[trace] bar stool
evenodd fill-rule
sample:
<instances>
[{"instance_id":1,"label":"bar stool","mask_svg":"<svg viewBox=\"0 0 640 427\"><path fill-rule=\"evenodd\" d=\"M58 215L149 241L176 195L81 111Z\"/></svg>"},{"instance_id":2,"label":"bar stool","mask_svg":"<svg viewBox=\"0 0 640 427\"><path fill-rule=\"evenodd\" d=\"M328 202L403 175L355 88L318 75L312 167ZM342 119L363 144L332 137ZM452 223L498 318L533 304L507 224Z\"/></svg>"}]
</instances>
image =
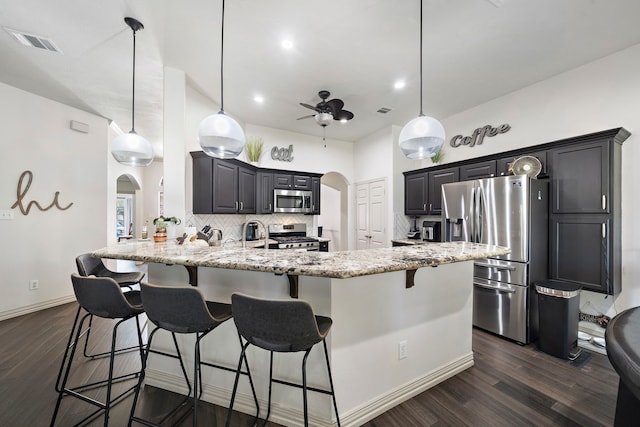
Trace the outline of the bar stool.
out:
<instances>
[{"instance_id":1,"label":"bar stool","mask_svg":"<svg viewBox=\"0 0 640 427\"><path fill-rule=\"evenodd\" d=\"M79 275L86 277L90 276L103 277L108 277L114 279L123 290L129 291L143 279L145 273L141 272L116 272L111 270L106 267L100 258L95 258L87 254L83 254L76 257L76 264ZM79 305L76 314L57 378L55 385L56 392L60 392L60 383L62 374L68 355L69 350L72 345L73 336L83 307ZM84 356L91 359L105 357L109 355L110 351L93 354L88 353L88 346L91 328L93 321L93 317L91 314L87 328L80 334L81 337L86 335L84 344L83 353ZM137 346L115 349L116 354L135 350Z\"/></svg>"},{"instance_id":2,"label":"bar stool","mask_svg":"<svg viewBox=\"0 0 640 427\"><path fill-rule=\"evenodd\" d=\"M242 347L238 371L244 358L248 370L248 364L245 353L248 346L252 344L270 352L269 394L267 414L264 422L265 426L270 415L272 387L273 382L303 389L304 425L308 427L307 390L318 392L331 395L336 416L337 425L340 426L340 422L334 390L327 348L325 339L329 332L332 324L332 318L314 315L312 308L306 301L298 300L278 300L257 298L235 292L231 297L234 321L240 335L246 342ZM302 363L302 385L273 378L273 352L305 352ZM306 366L307 358L313 346L321 341L323 343L330 387L330 391L307 386L306 381ZM227 417L227 426L229 425L239 378L237 374Z\"/></svg>"},{"instance_id":3,"label":"bar stool","mask_svg":"<svg viewBox=\"0 0 640 427\"><path fill-rule=\"evenodd\" d=\"M158 286L145 283L141 283L141 291L142 299L148 319L156 326L150 334L143 362L143 369L138 382L129 421L129 427L133 421L151 426L158 426L166 420L192 398L193 418L193 426L197 426L197 415L198 401L202 394L202 387L201 364L235 373L237 370L220 365L201 361L200 342L205 336L232 317L231 305L205 300L200 291L192 287ZM135 411L140 391L144 378L148 356L150 352L156 353L175 358L179 360L188 389L188 396L164 416L158 424L135 416ZM192 388L187 375L177 342L176 333L183 334L195 334L193 388ZM171 333L176 350L175 355L153 350L152 345L153 338L160 329ZM249 370L240 373L248 375L258 413L259 411L257 396ZM189 413L187 412L180 417L180 421Z\"/></svg>"},{"instance_id":4,"label":"bar stool","mask_svg":"<svg viewBox=\"0 0 640 427\"><path fill-rule=\"evenodd\" d=\"M80 307L87 312L74 327L72 331L73 340L66 366L63 360L64 373L51 423L53 427L61 404L62 399L65 395L72 396L98 407L98 409L77 424L82 424L104 410L104 425L108 426L110 408L135 389L135 385L131 387L112 399L111 390L113 383L136 377L140 373L138 371L114 377L114 366L115 350L118 328L122 323L132 318L136 318L138 345L141 361L144 355L140 324L138 316L144 312L139 291L122 292L121 288L113 278L83 277L72 273L71 278L75 295ZM107 379L71 388L67 386L78 342L82 333L85 320L92 316L96 316L108 319L120 319L113 325L108 375ZM107 386L106 399L103 403L80 392L103 385Z\"/></svg>"}]
</instances>

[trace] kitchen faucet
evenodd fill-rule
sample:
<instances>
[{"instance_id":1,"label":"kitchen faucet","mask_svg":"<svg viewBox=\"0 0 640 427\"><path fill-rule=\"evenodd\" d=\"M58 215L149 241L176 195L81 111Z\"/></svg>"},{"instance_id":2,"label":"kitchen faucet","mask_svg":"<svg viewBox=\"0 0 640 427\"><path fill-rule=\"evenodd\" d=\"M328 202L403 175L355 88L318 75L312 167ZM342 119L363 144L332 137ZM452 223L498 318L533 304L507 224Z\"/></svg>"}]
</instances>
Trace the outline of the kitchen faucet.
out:
<instances>
[{"instance_id":1,"label":"kitchen faucet","mask_svg":"<svg viewBox=\"0 0 640 427\"><path fill-rule=\"evenodd\" d=\"M264 229L265 233L265 241L264 246L265 250L268 249L269 243L269 233L268 229L261 221L257 220L248 220L244 223L242 233L242 248L246 248L246 233L247 225L251 222L253 222L259 224Z\"/></svg>"}]
</instances>

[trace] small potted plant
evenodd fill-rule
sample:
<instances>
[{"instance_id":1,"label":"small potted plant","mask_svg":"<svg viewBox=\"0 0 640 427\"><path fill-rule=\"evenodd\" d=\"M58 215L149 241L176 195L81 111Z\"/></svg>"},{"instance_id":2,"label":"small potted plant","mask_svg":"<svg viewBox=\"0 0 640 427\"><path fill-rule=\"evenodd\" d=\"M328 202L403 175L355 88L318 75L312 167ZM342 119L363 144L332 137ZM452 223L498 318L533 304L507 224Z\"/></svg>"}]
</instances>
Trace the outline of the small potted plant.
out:
<instances>
[{"instance_id":1,"label":"small potted plant","mask_svg":"<svg viewBox=\"0 0 640 427\"><path fill-rule=\"evenodd\" d=\"M175 217L171 217L159 216L153 220L153 223L156 228L156 231L154 235L154 242L162 242L167 240L167 230L166 230L168 222L177 225L181 223L180 219Z\"/></svg>"},{"instance_id":2,"label":"small potted plant","mask_svg":"<svg viewBox=\"0 0 640 427\"><path fill-rule=\"evenodd\" d=\"M259 162L260 158L262 154L263 145L264 145L262 138L258 137L249 137L246 145L245 146L245 154L248 161L256 166Z\"/></svg>"},{"instance_id":3,"label":"small potted plant","mask_svg":"<svg viewBox=\"0 0 640 427\"><path fill-rule=\"evenodd\" d=\"M443 159L444 155L444 150L441 148L432 158L431 156L431 160L433 164L438 164Z\"/></svg>"}]
</instances>

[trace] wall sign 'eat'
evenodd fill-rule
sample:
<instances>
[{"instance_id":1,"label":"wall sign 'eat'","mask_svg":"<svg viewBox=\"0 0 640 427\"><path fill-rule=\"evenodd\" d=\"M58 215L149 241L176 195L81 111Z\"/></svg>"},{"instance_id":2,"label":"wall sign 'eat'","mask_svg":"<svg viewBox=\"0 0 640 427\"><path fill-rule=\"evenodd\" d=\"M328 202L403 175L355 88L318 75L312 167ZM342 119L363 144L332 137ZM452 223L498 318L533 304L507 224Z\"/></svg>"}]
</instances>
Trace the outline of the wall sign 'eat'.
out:
<instances>
[{"instance_id":1,"label":"wall sign 'eat'","mask_svg":"<svg viewBox=\"0 0 640 427\"><path fill-rule=\"evenodd\" d=\"M493 137L501 133L505 133L511 129L510 124L503 124L495 128L489 125L475 129L471 136L467 136L457 135L453 137L450 141L450 145L455 148L459 147L463 145L467 146L472 147L476 145L481 145L485 136Z\"/></svg>"},{"instance_id":2,"label":"wall sign 'eat'","mask_svg":"<svg viewBox=\"0 0 640 427\"><path fill-rule=\"evenodd\" d=\"M52 202L48 206L43 208L37 201L33 200L29 202L25 208L23 201L31 185L33 178L33 173L28 170L22 173L19 180L17 188L17 201L11 206L12 210L18 206L23 215L28 215L32 206L36 206L40 211L46 211L50 209L54 206L61 210L68 210L73 204L73 202L64 207L60 206L58 198L60 192L56 191ZM22 189L24 177L28 177L26 188Z\"/></svg>"}]
</instances>

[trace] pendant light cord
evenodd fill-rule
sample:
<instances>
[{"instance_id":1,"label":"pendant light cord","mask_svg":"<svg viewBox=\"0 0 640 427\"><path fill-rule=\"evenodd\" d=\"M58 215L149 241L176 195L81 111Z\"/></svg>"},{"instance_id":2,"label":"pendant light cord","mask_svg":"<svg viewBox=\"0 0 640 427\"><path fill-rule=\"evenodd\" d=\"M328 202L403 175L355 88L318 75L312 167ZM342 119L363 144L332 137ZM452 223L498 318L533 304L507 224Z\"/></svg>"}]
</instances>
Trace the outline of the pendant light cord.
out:
<instances>
[{"instance_id":1,"label":"pendant light cord","mask_svg":"<svg viewBox=\"0 0 640 427\"><path fill-rule=\"evenodd\" d=\"M135 81L136 59L136 30L132 28L133 32L133 71L132 76L133 74L132 93L132 126L131 133L135 133Z\"/></svg>"},{"instance_id":2,"label":"pendant light cord","mask_svg":"<svg viewBox=\"0 0 640 427\"><path fill-rule=\"evenodd\" d=\"M423 0L420 0L420 111L419 116L424 116L423 109Z\"/></svg>"},{"instance_id":3,"label":"pendant light cord","mask_svg":"<svg viewBox=\"0 0 640 427\"><path fill-rule=\"evenodd\" d=\"M223 79L224 67L223 68L224 60L224 26L225 18L224 20L225 10L225 0L222 0L222 14L221 37L221 50L220 73L220 86L221 102L220 109L219 113L224 114L224 90L223 85L224 77Z\"/></svg>"}]
</instances>

